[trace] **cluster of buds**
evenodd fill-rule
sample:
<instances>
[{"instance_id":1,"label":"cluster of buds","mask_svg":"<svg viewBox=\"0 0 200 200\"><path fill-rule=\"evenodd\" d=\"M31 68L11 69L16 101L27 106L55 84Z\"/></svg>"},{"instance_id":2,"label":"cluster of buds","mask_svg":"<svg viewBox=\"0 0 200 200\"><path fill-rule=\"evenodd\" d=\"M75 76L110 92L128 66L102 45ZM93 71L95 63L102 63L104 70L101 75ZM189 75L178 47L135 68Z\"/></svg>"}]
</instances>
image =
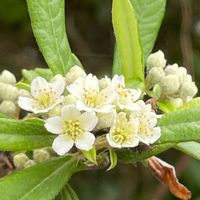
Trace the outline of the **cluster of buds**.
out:
<instances>
[{"instance_id":1,"label":"cluster of buds","mask_svg":"<svg viewBox=\"0 0 200 200\"><path fill-rule=\"evenodd\" d=\"M192 80L192 79L191 75L187 74L187 70L183 67L180 67L176 64L170 65L166 65L166 61L164 55L162 51L158 51L158 52L152 54L148 57L147 62L146 88L149 90L153 89L153 91L155 90L159 90L159 94L158 96L159 100L171 101L170 102L176 107L178 107L182 105L186 102L192 99L196 94L198 90L195 84Z\"/></svg>"},{"instance_id":2,"label":"cluster of buds","mask_svg":"<svg viewBox=\"0 0 200 200\"><path fill-rule=\"evenodd\" d=\"M24 90L19 90L16 86L16 79L14 75L10 72L6 70L4 70L0 75L0 112L5 114L11 117L16 118L18 117L19 113L19 108L17 104L17 100L20 95L22 95L26 94L26 91Z\"/></svg>"},{"instance_id":3,"label":"cluster of buds","mask_svg":"<svg viewBox=\"0 0 200 200\"><path fill-rule=\"evenodd\" d=\"M86 74L84 70L78 66L74 66L65 76L57 75L48 83L44 78L40 77L35 78L31 84L31 90L29 96L20 96L18 100L18 105L23 109L43 117L45 121L45 127L49 132L57 135L53 142L52 147L55 152L59 155L63 155L68 152L74 145L78 149L88 151L97 145L97 139L96 132L103 129L107 131L107 133L99 137L104 138L107 142L106 146L109 145L114 148L125 148L138 146L140 142L147 145L152 144L158 140L161 134L160 128L156 126L158 115L152 110L151 105L147 105L142 99L140 101L141 91L135 89L127 88L125 84L125 80L123 76L116 75L111 79L107 77L100 79L91 74Z\"/></svg>"},{"instance_id":4,"label":"cluster of buds","mask_svg":"<svg viewBox=\"0 0 200 200\"><path fill-rule=\"evenodd\" d=\"M49 149L38 149L33 151L33 156L32 154L31 159L29 156L22 152L17 154L13 156L13 162L17 170L18 169L22 169L30 167L38 163L40 163L49 159L50 159L51 155L49 151L47 150Z\"/></svg>"}]
</instances>

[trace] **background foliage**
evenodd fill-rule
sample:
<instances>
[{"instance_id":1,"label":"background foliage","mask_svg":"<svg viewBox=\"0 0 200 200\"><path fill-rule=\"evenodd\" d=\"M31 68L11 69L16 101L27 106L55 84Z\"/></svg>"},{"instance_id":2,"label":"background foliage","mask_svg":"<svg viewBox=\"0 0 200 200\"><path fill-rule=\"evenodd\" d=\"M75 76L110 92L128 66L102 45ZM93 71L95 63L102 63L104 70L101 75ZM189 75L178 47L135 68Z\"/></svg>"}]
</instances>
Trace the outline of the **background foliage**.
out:
<instances>
[{"instance_id":1,"label":"background foliage","mask_svg":"<svg viewBox=\"0 0 200 200\"><path fill-rule=\"evenodd\" d=\"M114 44L113 32L111 22L111 1L103 0L87 0L83 1L79 0L69 0L67 7L67 29L72 50L80 59L88 71L100 76L106 73L111 74L112 59ZM150 199L175 199L168 192L144 167L139 165L136 169L133 165L120 165L115 169L106 173L102 170L98 171L82 172L72 178L71 183L73 187L78 193L81 199L111 200ZM167 10L154 50L162 49L170 63L176 62L187 67L188 71L194 75L199 87L200 85L200 4L199 0L168 0L167 6ZM20 70L24 68L41 67L46 66L45 62L40 54L31 30L26 4L25 0L0 0L0 69L7 68L18 75L20 77ZM160 156L174 165L175 165L182 182L192 191L194 200L200 199L200 175L199 171L200 167L200 162L193 160L187 156L180 153L176 150L170 150ZM1 168L1 174L3 173Z\"/></svg>"}]
</instances>

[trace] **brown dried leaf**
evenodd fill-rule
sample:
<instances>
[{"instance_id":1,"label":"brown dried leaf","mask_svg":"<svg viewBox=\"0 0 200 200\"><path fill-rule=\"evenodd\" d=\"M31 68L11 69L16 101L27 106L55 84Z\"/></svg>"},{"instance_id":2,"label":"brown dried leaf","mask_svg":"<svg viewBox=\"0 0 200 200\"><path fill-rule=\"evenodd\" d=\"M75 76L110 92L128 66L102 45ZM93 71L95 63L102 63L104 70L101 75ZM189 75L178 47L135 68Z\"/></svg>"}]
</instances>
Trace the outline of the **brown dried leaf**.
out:
<instances>
[{"instance_id":1,"label":"brown dried leaf","mask_svg":"<svg viewBox=\"0 0 200 200\"><path fill-rule=\"evenodd\" d=\"M169 188L170 192L175 196L180 199L185 200L191 199L191 193L185 186L180 183L179 182L176 176L175 168L162 160L156 157L152 157L148 159L148 165L151 171L154 175L156 177L162 182L166 184Z\"/></svg>"}]
</instances>

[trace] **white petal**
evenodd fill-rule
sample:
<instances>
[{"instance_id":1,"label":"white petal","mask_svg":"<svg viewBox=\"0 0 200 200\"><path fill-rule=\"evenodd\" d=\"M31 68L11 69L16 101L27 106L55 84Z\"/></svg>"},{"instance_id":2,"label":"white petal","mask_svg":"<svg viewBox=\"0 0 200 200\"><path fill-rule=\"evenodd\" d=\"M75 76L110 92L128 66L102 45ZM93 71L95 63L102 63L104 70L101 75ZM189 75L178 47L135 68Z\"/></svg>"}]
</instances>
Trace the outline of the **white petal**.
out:
<instances>
[{"instance_id":1,"label":"white petal","mask_svg":"<svg viewBox=\"0 0 200 200\"><path fill-rule=\"evenodd\" d=\"M65 135L62 134L60 135L54 139L52 146L53 150L59 155L63 155L69 151L73 146L74 145L74 141L70 138Z\"/></svg>"},{"instance_id":2,"label":"white petal","mask_svg":"<svg viewBox=\"0 0 200 200\"><path fill-rule=\"evenodd\" d=\"M82 87L76 84L72 84L68 86L67 85L67 90L68 90L70 94L74 95L76 98L81 99L83 98L84 91Z\"/></svg>"},{"instance_id":3,"label":"white petal","mask_svg":"<svg viewBox=\"0 0 200 200\"><path fill-rule=\"evenodd\" d=\"M93 74L88 74L86 78L85 79L85 88L86 90L91 89L95 89L93 90L99 91L99 81L96 76L91 75Z\"/></svg>"},{"instance_id":4,"label":"white petal","mask_svg":"<svg viewBox=\"0 0 200 200\"><path fill-rule=\"evenodd\" d=\"M96 116L95 112L86 112L82 114L79 119L81 128L83 128L83 130L90 131L94 129L97 124L98 120L97 116Z\"/></svg>"},{"instance_id":5,"label":"white petal","mask_svg":"<svg viewBox=\"0 0 200 200\"><path fill-rule=\"evenodd\" d=\"M76 104L76 108L77 106L78 110L83 111L91 112L95 110L95 109L87 106L81 101L77 100Z\"/></svg>"},{"instance_id":6,"label":"white petal","mask_svg":"<svg viewBox=\"0 0 200 200\"><path fill-rule=\"evenodd\" d=\"M113 102L116 97L116 94L113 88L112 87L108 87L102 90L101 91L98 95L97 98L97 105L110 104Z\"/></svg>"},{"instance_id":7,"label":"white petal","mask_svg":"<svg viewBox=\"0 0 200 200\"><path fill-rule=\"evenodd\" d=\"M114 109L114 105L102 105L104 106L99 106L95 108L94 109L95 112L104 113L108 113L113 111Z\"/></svg>"},{"instance_id":8,"label":"white petal","mask_svg":"<svg viewBox=\"0 0 200 200\"><path fill-rule=\"evenodd\" d=\"M18 103L19 107L27 111L32 111L33 113L34 108L38 106L37 102L33 99L28 97L19 97L18 99Z\"/></svg>"},{"instance_id":9,"label":"white petal","mask_svg":"<svg viewBox=\"0 0 200 200\"><path fill-rule=\"evenodd\" d=\"M153 129L153 134L149 139L149 143L152 144L156 142L160 137L161 135L161 131L160 127L156 127L154 128Z\"/></svg>"},{"instance_id":10,"label":"white petal","mask_svg":"<svg viewBox=\"0 0 200 200\"><path fill-rule=\"evenodd\" d=\"M139 145L139 141L138 137L133 137L132 140L128 141L130 142L126 144L123 144L123 147L135 147Z\"/></svg>"},{"instance_id":11,"label":"white petal","mask_svg":"<svg viewBox=\"0 0 200 200\"><path fill-rule=\"evenodd\" d=\"M117 85L120 85L124 87L125 85L125 80L123 75L118 76L120 75L115 75L112 79L112 84L115 88Z\"/></svg>"},{"instance_id":12,"label":"white petal","mask_svg":"<svg viewBox=\"0 0 200 200\"><path fill-rule=\"evenodd\" d=\"M65 87L65 83L64 79L61 75L57 75L57 77L51 84L52 90L57 94L55 95L60 96L64 91Z\"/></svg>"},{"instance_id":13,"label":"white petal","mask_svg":"<svg viewBox=\"0 0 200 200\"><path fill-rule=\"evenodd\" d=\"M114 142L110 136L110 133L108 133L107 135L106 133L106 138L110 146L116 148L122 148L122 146Z\"/></svg>"},{"instance_id":14,"label":"white petal","mask_svg":"<svg viewBox=\"0 0 200 200\"><path fill-rule=\"evenodd\" d=\"M62 122L61 117L52 117L50 118L49 118L46 120L45 125L44 125L47 130L52 133L58 134L62 133Z\"/></svg>"},{"instance_id":15,"label":"white petal","mask_svg":"<svg viewBox=\"0 0 200 200\"><path fill-rule=\"evenodd\" d=\"M83 133L80 137L79 137L76 139L75 144L78 149L85 150L87 151L93 148L93 145L95 141L95 137L92 133L88 132Z\"/></svg>"},{"instance_id":16,"label":"white petal","mask_svg":"<svg viewBox=\"0 0 200 200\"><path fill-rule=\"evenodd\" d=\"M41 77L38 77L34 79L31 84L31 93L33 97L38 98L40 96L42 96L40 95L46 91L49 91L49 85L48 83L45 79Z\"/></svg>"},{"instance_id":17,"label":"white petal","mask_svg":"<svg viewBox=\"0 0 200 200\"><path fill-rule=\"evenodd\" d=\"M78 120L78 118L79 118L81 114L80 111L75 107L77 106L71 105L67 105L63 107L61 111L61 116L63 120L70 120L75 121L73 120Z\"/></svg>"}]
</instances>

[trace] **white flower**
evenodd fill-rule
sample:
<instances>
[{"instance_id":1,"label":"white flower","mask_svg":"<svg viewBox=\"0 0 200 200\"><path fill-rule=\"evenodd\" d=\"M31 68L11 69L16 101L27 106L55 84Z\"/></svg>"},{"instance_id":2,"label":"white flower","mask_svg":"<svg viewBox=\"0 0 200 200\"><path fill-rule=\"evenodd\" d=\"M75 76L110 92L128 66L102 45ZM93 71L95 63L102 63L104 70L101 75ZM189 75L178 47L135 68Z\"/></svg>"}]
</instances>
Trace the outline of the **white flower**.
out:
<instances>
[{"instance_id":1,"label":"white flower","mask_svg":"<svg viewBox=\"0 0 200 200\"><path fill-rule=\"evenodd\" d=\"M132 120L128 120L126 114L127 113L120 112L116 117L112 126L109 133L106 136L108 142L110 146L115 148L130 147L134 147L138 146L139 142L139 140L137 136L139 121L136 119Z\"/></svg>"},{"instance_id":2,"label":"white flower","mask_svg":"<svg viewBox=\"0 0 200 200\"><path fill-rule=\"evenodd\" d=\"M126 89L125 87L125 83L124 76L122 75L115 75L112 80L112 85L115 90L116 94L116 103L119 108L122 109L137 110L138 108L137 104L133 103L137 100L138 100L141 94L141 90L130 89Z\"/></svg>"},{"instance_id":3,"label":"white flower","mask_svg":"<svg viewBox=\"0 0 200 200\"><path fill-rule=\"evenodd\" d=\"M99 85L99 81L96 76L93 76L92 74L88 74L85 79L81 79L79 83L78 79L74 84L67 86L67 90L73 95L77 98L77 100L76 105L79 110L84 110L89 112L93 111L98 112L106 112L104 113L111 112L113 109L113 105L111 105L115 97L115 93L112 87L110 86L105 88L101 90Z\"/></svg>"},{"instance_id":4,"label":"white flower","mask_svg":"<svg viewBox=\"0 0 200 200\"><path fill-rule=\"evenodd\" d=\"M60 134L55 139L53 143L52 147L56 153L60 155L64 155L66 153L72 148L74 144L79 149L86 150L86 151L90 150L93 146L95 140L95 136L90 132L94 129L98 121L98 119L95 114L95 112L84 112L82 115L81 112L73 105L67 105L62 108L61 112L61 116L53 117L46 120L45 127L48 131L55 134Z\"/></svg>"},{"instance_id":5,"label":"white flower","mask_svg":"<svg viewBox=\"0 0 200 200\"><path fill-rule=\"evenodd\" d=\"M130 118L132 121L140 119L139 120L139 126L137 135L141 142L142 142L148 145L151 144L152 144L159 139L161 135L161 131L160 127L155 127L157 123L157 118L160 118L160 116L156 115L156 113L152 111L151 106L150 104L145 105L144 101L141 100L136 103L140 106L140 109L141 110L132 112Z\"/></svg>"},{"instance_id":6,"label":"white flower","mask_svg":"<svg viewBox=\"0 0 200 200\"><path fill-rule=\"evenodd\" d=\"M85 78L86 76L86 75L85 71L81 68L79 66L75 65L75 67L74 65L66 75L65 79L66 79L67 84L71 84L77 79L81 77Z\"/></svg>"},{"instance_id":7,"label":"white flower","mask_svg":"<svg viewBox=\"0 0 200 200\"><path fill-rule=\"evenodd\" d=\"M65 82L62 76L61 75L57 75L52 82L48 83L44 78L40 77L35 78L32 82L31 85L31 96L29 97L19 97L18 101L18 105L23 109L27 111L30 111L34 113L43 113L47 112L52 109L62 101L62 96L61 96L64 90L65 86Z\"/></svg>"},{"instance_id":8,"label":"white flower","mask_svg":"<svg viewBox=\"0 0 200 200\"><path fill-rule=\"evenodd\" d=\"M154 67L157 67L164 68L166 64L166 59L165 61L164 53L160 50L152 54L150 54L150 55L147 59L147 70L149 70Z\"/></svg>"}]
</instances>

